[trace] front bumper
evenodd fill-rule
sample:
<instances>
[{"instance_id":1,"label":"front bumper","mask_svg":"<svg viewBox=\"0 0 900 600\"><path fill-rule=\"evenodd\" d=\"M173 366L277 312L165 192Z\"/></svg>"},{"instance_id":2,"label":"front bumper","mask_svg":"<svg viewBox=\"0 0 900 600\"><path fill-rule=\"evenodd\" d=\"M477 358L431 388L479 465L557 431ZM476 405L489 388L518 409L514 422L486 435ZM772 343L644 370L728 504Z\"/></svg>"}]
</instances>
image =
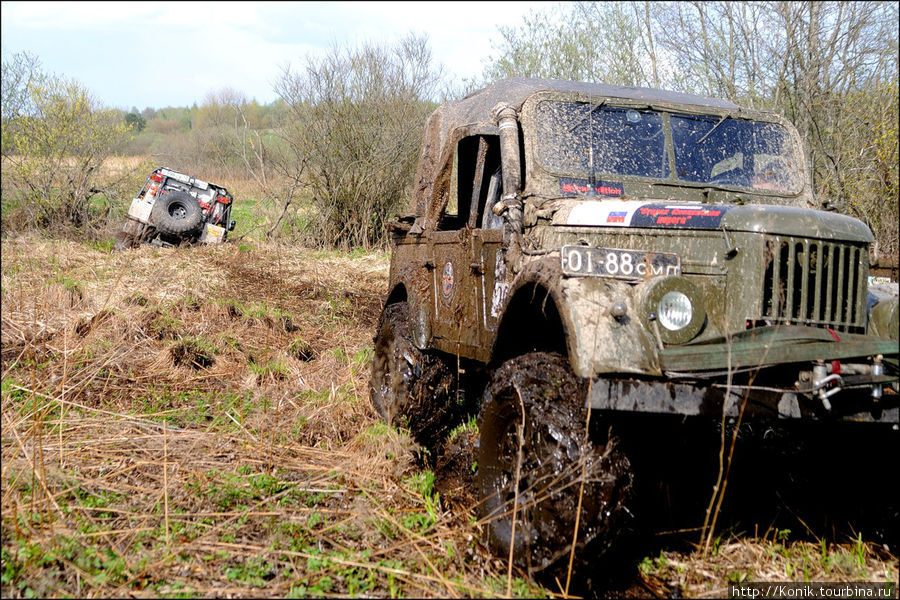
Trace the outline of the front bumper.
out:
<instances>
[{"instance_id":1,"label":"front bumper","mask_svg":"<svg viewBox=\"0 0 900 600\"><path fill-rule=\"evenodd\" d=\"M670 347L660 351L660 361L666 379L600 378L591 383L590 403L593 409L689 415L743 415L749 418L774 419L818 419L885 422L896 424L900 421L900 398L898 394L898 343L862 335L840 334L812 327L781 326L754 329L735 335L728 341Z\"/></svg>"},{"instance_id":2,"label":"front bumper","mask_svg":"<svg viewBox=\"0 0 900 600\"><path fill-rule=\"evenodd\" d=\"M760 368L783 364L854 359L862 360L880 355L896 369L898 356L898 342L863 335L844 333L838 334L830 330L803 326L774 326L757 328L735 334L729 341L721 340L703 344L675 346L663 349L660 353L661 364L664 372L702 373L729 369Z\"/></svg>"}]
</instances>

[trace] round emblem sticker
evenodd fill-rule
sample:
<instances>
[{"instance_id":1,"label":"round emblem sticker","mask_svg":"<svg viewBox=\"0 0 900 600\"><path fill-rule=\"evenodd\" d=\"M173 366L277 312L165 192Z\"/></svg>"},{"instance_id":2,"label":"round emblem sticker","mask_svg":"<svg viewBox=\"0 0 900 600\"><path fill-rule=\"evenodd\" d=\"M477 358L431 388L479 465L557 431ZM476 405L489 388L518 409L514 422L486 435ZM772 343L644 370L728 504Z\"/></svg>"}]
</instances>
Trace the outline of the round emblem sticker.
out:
<instances>
[{"instance_id":1,"label":"round emblem sticker","mask_svg":"<svg viewBox=\"0 0 900 600\"><path fill-rule=\"evenodd\" d=\"M445 299L449 299L453 295L454 275L453 267L451 262L447 262L443 270L441 281L441 291Z\"/></svg>"}]
</instances>

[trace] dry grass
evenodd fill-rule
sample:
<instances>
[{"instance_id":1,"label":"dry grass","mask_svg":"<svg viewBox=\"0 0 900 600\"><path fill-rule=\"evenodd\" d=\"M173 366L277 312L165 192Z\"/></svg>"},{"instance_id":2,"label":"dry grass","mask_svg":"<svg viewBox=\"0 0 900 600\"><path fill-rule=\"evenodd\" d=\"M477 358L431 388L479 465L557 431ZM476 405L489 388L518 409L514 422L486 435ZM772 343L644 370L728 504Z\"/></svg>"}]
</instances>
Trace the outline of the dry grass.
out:
<instances>
[{"instance_id":1,"label":"dry grass","mask_svg":"<svg viewBox=\"0 0 900 600\"><path fill-rule=\"evenodd\" d=\"M131 171L144 167L148 164L153 163L152 157L145 155L136 155L132 156L111 156L105 159L101 168L106 176L124 172Z\"/></svg>"},{"instance_id":2,"label":"dry grass","mask_svg":"<svg viewBox=\"0 0 900 600\"><path fill-rule=\"evenodd\" d=\"M657 597L670 597L673 591L686 597L703 598L716 598L729 597L729 585L753 582L861 582L897 583L898 574L897 559L881 547L860 541L846 544L832 544L799 541L788 544L779 531L772 531L771 539L755 538L744 539L734 538L717 545L712 553L705 555L699 552L686 555L667 551L654 558L645 558L640 567L641 586ZM896 584L893 589L894 598L897 591Z\"/></svg>"},{"instance_id":3,"label":"dry grass","mask_svg":"<svg viewBox=\"0 0 900 600\"><path fill-rule=\"evenodd\" d=\"M236 596L499 596L507 593L506 565L486 555L469 505L449 502L434 492L433 475L416 463L410 437L379 422L368 402L368 369L374 328L387 282L387 256L322 253L274 245L236 246L167 250L145 247L112 255L72 242L20 235L2 241L2 591L3 597ZM672 553L644 561L640 572L645 594L677 589L692 597L718 592L736 570L778 580L795 578L778 554L782 541L743 540L723 545L709 558ZM863 571L828 570L828 561L820 560L821 577L897 577L896 560L862 544ZM517 578L511 590L516 595L549 595L548 591ZM829 549L828 556L854 551L851 545Z\"/></svg>"},{"instance_id":4,"label":"dry grass","mask_svg":"<svg viewBox=\"0 0 900 600\"><path fill-rule=\"evenodd\" d=\"M378 423L367 401L367 373L373 329L387 277L385 256L351 258L272 246L241 252L234 245L169 252L148 247L109 255L72 243L20 238L3 242L3 500L3 595L76 596L168 595L182 592L199 596L268 595L493 595L491 566L474 543L476 534L464 511L452 516L422 481L408 436Z\"/></svg>"}]
</instances>

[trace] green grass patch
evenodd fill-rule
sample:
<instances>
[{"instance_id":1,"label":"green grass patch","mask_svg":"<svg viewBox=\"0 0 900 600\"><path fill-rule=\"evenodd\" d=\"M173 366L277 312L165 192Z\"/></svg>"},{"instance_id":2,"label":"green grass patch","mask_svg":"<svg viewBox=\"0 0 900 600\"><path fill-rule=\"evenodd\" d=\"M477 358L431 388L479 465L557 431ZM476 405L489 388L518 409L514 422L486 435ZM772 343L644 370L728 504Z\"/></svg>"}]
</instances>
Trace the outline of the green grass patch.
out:
<instances>
[{"instance_id":1,"label":"green grass patch","mask_svg":"<svg viewBox=\"0 0 900 600\"><path fill-rule=\"evenodd\" d=\"M286 363L280 358L276 358L263 362L259 363L253 360L248 361L248 369L260 379L266 379L283 380L287 378L289 373Z\"/></svg>"},{"instance_id":2,"label":"green grass patch","mask_svg":"<svg viewBox=\"0 0 900 600\"><path fill-rule=\"evenodd\" d=\"M266 585L269 580L274 579L278 571L278 567L259 557L251 557L225 569L225 576L227 580L243 583L258 587L262 587Z\"/></svg>"},{"instance_id":3,"label":"green grass patch","mask_svg":"<svg viewBox=\"0 0 900 600\"><path fill-rule=\"evenodd\" d=\"M463 434L477 435L479 431L477 421L477 415L472 415L469 420L456 426L449 434L448 438L451 442Z\"/></svg>"},{"instance_id":4,"label":"green grass patch","mask_svg":"<svg viewBox=\"0 0 900 600\"><path fill-rule=\"evenodd\" d=\"M180 427L187 427L199 425L216 427L225 432L230 432L241 428L234 421L242 422L245 415L259 408L259 401L254 398L251 392L226 392L211 390L173 390L166 387L149 389L149 395L133 400L134 407L129 412L150 420L167 423Z\"/></svg>"},{"instance_id":5,"label":"green grass patch","mask_svg":"<svg viewBox=\"0 0 900 600\"><path fill-rule=\"evenodd\" d=\"M247 474L246 472L226 473L216 470L212 470L202 475L195 475L185 483L185 487L192 495L213 503L222 510L244 510L251 505L263 500L290 490L289 494L295 502L299 503L302 499L302 492L292 490L297 484L283 481L276 477L265 473Z\"/></svg>"},{"instance_id":6,"label":"green grass patch","mask_svg":"<svg viewBox=\"0 0 900 600\"><path fill-rule=\"evenodd\" d=\"M421 508L400 516L400 522L406 528L421 533L427 532L437 521L440 513L440 500L439 493L434 490L435 473L430 470L424 470L407 476L403 481L404 486L417 496L417 500Z\"/></svg>"}]
</instances>

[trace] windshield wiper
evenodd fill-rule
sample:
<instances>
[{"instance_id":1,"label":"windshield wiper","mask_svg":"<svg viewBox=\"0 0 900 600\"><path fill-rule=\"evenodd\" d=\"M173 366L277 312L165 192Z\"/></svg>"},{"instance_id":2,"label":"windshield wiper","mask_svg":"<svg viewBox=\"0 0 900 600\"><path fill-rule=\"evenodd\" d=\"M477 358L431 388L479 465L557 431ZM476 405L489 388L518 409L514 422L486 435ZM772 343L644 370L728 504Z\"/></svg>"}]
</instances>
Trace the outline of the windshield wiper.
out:
<instances>
[{"instance_id":1,"label":"windshield wiper","mask_svg":"<svg viewBox=\"0 0 900 600\"><path fill-rule=\"evenodd\" d=\"M729 114L725 114L720 118L718 122L703 135L694 145L699 145L719 126L724 120L730 116Z\"/></svg>"},{"instance_id":2,"label":"windshield wiper","mask_svg":"<svg viewBox=\"0 0 900 600\"><path fill-rule=\"evenodd\" d=\"M583 117L569 129L569 134L582 124L584 120L588 118L595 112L600 108L606 104L607 100L608 99L604 99L599 102L593 105Z\"/></svg>"}]
</instances>

